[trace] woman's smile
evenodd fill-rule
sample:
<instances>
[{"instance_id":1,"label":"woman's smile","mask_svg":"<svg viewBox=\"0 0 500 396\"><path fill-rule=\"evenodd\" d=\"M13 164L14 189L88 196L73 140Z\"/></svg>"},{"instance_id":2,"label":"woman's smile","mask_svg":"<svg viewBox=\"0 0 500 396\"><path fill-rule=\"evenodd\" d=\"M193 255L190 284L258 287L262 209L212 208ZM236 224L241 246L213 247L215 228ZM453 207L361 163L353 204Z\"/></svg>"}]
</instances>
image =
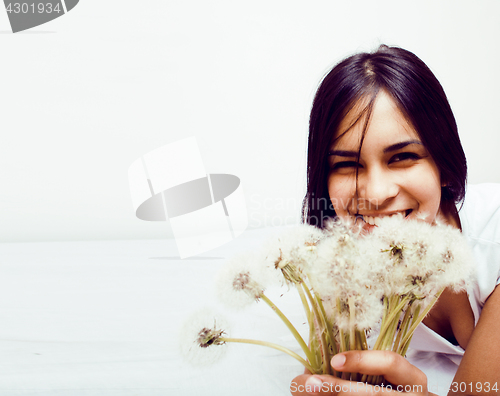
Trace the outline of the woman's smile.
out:
<instances>
[{"instance_id":1,"label":"woman's smile","mask_svg":"<svg viewBox=\"0 0 500 396\"><path fill-rule=\"evenodd\" d=\"M441 182L438 168L414 129L399 110L394 101L387 93L381 91L375 100L364 138L362 138L366 116L359 117L362 104L354 107L341 123L329 151L328 160L329 165L328 188L331 201L338 216L345 219L352 218L363 221L365 229L369 230L376 226L382 217L391 216L399 216L407 218L419 218L432 223L440 211L441 193ZM362 140L361 151L359 147Z\"/></svg>"}]
</instances>

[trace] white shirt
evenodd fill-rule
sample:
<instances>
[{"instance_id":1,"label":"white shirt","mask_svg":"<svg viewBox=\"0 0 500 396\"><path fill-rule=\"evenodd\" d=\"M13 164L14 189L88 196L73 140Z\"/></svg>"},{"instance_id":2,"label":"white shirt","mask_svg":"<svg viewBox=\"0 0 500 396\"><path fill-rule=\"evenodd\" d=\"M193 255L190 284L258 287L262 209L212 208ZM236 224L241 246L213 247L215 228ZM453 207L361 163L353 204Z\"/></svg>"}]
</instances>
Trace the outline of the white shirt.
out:
<instances>
[{"instance_id":1,"label":"white shirt","mask_svg":"<svg viewBox=\"0 0 500 396\"><path fill-rule=\"evenodd\" d=\"M471 246L475 260L476 274L476 279L471 285L468 291L469 300L473 311L476 325L486 300L499 282L500 276L500 184L468 185L463 207L458 211L463 234ZM428 391L441 395L446 395L448 391L464 353L464 349L451 343L429 328L422 323L417 327L411 342L407 357L410 362L421 369L428 377Z\"/></svg>"}]
</instances>

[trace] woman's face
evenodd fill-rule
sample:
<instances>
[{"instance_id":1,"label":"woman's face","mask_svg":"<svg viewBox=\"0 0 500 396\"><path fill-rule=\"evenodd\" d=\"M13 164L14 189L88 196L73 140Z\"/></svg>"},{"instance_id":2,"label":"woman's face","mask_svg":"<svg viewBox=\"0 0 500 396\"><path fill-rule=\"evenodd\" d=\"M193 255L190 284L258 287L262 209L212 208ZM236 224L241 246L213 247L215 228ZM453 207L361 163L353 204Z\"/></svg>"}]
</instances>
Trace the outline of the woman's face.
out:
<instances>
[{"instance_id":1,"label":"woman's face","mask_svg":"<svg viewBox=\"0 0 500 396\"><path fill-rule=\"evenodd\" d=\"M359 161L357 155L365 119L361 119L330 147L328 162L330 167L328 181L329 194L333 205L338 216L345 219L357 217L365 222L363 226L368 232L376 225L381 217L394 215L410 218L423 218L432 224L440 210L441 192L440 173L435 163L422 143L417 133L402 115L393 99L382 90L376 98L370 120L362 146ZM340 125L336 138L353 123L358 114L348 114ZM356 168L358 168L357 186L356 190Z\"/></svg>"}]
</instances>

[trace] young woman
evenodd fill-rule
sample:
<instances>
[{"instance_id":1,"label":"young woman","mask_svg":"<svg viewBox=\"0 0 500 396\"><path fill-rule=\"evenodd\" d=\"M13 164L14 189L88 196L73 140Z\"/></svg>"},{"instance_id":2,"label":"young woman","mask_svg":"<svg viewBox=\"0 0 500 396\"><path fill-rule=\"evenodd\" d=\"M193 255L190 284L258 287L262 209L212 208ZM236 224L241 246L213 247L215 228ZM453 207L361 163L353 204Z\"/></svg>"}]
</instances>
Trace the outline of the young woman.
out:
<instances>
[{"instance_id":1,"label":"young woman","mask_svg":"<svg viewBox=\"0 0 500 396\"><path fill-rule=\"evenodd\" d=\"M476 264L477 279L467 293L456 294L445 291L417 331L412 342L413 356L420 357L421 367L426 370L425 358L444 357L447 363L443 369L455 376L446 389L434 390L425 373L400 355L387 351L352 351L334 356L330 365L338 371L383 375L394 391L409 394L450 394L491 395L500 393L500 338L496 334L500 319L500 291L495 288L500 278L500 187L494 184L466 188L466 160L459 138L455 120L443 89L428 67L415 54L402 49L383 45L376 52L358 54L346 59L333 68L324 79L316 94L310 118L310 130L308 146L308 184L303 209L304 222L322 227L325 219L337 216L355 219L368 232L377 226L378 218L395 215L434 223L438 218L452 226L461 229L473 248ZM317 394L341 395L346 394L373 394L375 388L360 387L330 376L304 374L293 379L291 390L294 395Z\"/></svg>"}]
</instances>

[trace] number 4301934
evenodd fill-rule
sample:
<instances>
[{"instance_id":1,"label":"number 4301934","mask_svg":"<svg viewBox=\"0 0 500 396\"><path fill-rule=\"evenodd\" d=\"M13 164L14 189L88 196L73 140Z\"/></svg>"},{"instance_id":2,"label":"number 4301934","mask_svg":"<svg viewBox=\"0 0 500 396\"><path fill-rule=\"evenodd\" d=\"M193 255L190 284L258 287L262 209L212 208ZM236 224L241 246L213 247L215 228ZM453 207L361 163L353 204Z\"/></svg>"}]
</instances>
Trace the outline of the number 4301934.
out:
<instances>
[{"instance_id":1,"label":"number 4301934","mask_svg":"<svg viewBox=\"0 0 500 396\"><path fill-rule=\"evenodd\" d=\"M7 3L6 9L8 13L23 14L32 13L30 14L40 13L38 14L45 13L58 13L63 12L60 6L60 2L55 5L51 3L40 3L36 4L34 3L30 4L26 3Z\"/></svg>"}]
</instances>

